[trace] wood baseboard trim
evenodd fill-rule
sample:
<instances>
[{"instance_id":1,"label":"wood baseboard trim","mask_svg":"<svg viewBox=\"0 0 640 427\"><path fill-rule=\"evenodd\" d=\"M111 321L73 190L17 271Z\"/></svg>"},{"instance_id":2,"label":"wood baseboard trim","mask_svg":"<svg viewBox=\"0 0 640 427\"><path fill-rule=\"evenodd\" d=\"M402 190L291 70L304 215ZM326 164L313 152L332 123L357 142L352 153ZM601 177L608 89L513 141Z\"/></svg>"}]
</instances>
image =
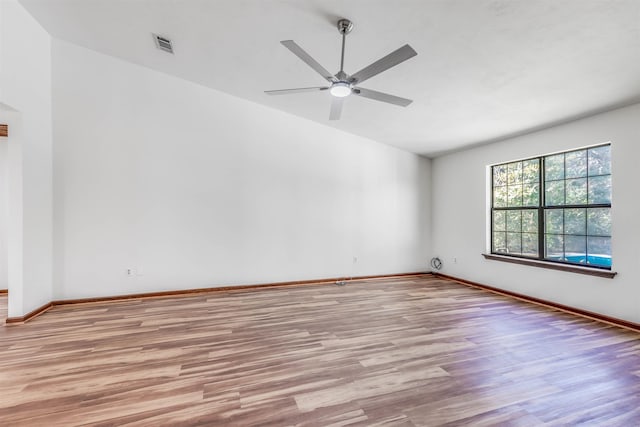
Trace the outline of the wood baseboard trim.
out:
<instances>
[{"instance_id":1,"label":"wood baseboard trim","mask_svg":"<svg viewBox=\"0 0 640 427\"><path fill-rule=\"evenodd\" d=\"M0 289L0 295L7 295L8 293L8 289Z\"/></svg>"},{"instance_id":2,"label":"wood baseboard trim","mask_svg":"<svg viewBox=\"0 0 640 427\"><path fill-rule=\"evenodd\" d=\"M239 285L203 288L143 293L101 297L95 297L75 299L55 300L52 302L53 306L75 304L96 303L134 299L157 298L161 298L181 296L189 296L194 294L224 292L245 291L247 290L291 286L316 285L334 283L337 281L346 281L384 279L385 278L419 276L431 273L421 272L413 272L411 273L403 273L383 275L367 276L362 276L350 278L331 278L280 282L246 285Z\"/></svg>"},{"instance_id":3,"label":"wood baseboard trim","mask_svg":"<svg viewBox=\"0 0 640 427\"><path fill-rule=\"evenodd\" d=\"M359 276L350 278L344 277L295 281L279 282L260 284L228 286L190 289L156 292L131 294L102 297L95 297L75 299L55 300L41 307L22 317L6 318L6 324L22 324L54 306L77 304L99 303L137 299L160 298L190 296L195 294L242 291L257 289L278 287L312 285L332 284L338 281L344 281L349 282L359 280L365 280L386 279L394 277L402 278L417 277L427 275L431 275L431 272L412 272L408 273L401 273L382 275Z\"/></svg>"},{"instance_id":4,"label":"wood baseboard trim","mask_svg":"<svg viewBox=\"0 0 640 427\"><path fill-rule=\"evenodd\" d=\"M42 314L54 306L53 302L49 302L40 307L39 307L27 314L23 316L17 317L8 317L5 321L5 323L10 325L13 324L22 324Z\"/></svg>"},{"instance_id":5,"label":"wood baseboard trim","mask_svg":"<svg viewBox=\"0 0 640 427\"><path fill-rule=\"evenodd\" d=\"M619 327L631 330L635 332L640 332L640 324L604 315L597 313L538 298L478 283L436 272L437 273L433 273L436 277L440 277L454 281L458 283L520 300L554 309L587 318Z\"/></svg>"}]
</instances>

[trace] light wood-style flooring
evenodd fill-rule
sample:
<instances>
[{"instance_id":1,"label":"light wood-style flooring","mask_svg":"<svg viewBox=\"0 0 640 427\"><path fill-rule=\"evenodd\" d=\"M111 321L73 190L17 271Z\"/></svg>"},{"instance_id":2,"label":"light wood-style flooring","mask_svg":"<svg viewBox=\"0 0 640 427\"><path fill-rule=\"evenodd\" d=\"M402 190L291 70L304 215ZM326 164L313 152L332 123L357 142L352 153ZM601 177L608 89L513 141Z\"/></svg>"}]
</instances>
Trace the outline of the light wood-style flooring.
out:
<instances>
[{"instance_id":1,"label":"light wood-style flooring","mask_svg":"<svg viewBox=\"0 0 640 427\"><path fill-rule=\"evenodd\" d=\"M59 306L23 325L0 327L0 426L70 426L83 425L192 426L314 425L409 426L539 426L640 426L640 334L483 291L431 276L351 282L343 287L327 284L196 294L192 296Z\"/></svg>"}]
</instances>

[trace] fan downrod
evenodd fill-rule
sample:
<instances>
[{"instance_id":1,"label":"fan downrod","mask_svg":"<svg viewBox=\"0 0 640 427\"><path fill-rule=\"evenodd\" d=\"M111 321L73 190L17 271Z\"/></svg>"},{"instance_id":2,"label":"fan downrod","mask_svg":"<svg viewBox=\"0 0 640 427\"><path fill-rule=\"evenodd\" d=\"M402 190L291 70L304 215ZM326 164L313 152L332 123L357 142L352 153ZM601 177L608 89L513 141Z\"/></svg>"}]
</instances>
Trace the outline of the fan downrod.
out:
<instances>
[{"instance_id":1,"label":"fan downrod","mask_svg":"<svg viewBox=\"0 0 640 427\"><path fill-rule=\"evenodd\" d=\"M350 33L353 28L353 24L350 20L346 19L340 19L337 23L337 27L339 32L344 35Z\"/></svg>"}]
</instances>

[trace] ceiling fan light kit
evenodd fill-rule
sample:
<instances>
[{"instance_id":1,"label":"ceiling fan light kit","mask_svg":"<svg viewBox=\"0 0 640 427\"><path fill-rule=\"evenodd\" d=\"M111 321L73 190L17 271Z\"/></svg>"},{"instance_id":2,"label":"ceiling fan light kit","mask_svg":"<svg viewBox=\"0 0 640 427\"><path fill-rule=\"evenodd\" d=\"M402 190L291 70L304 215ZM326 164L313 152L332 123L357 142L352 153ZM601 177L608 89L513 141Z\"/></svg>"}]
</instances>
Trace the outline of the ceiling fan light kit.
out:
<instances>
[{"instance_id":1,"label":"ceiling fan light kit","mask_svg":"<svg viewBox=\"0 0 640 427\"><path fill-rule=\"evenodd\" d=\"M341 97L339 98L345 97L351 94L352 93L352 89L350 84L346 82L338 81L340 82L333 83L329 89L331 94L332 95L336 97Z\"/></svg>"},{"instance_id":2,"label":"ceiling fan light kit","mask_svg":"<svg viewBox=\"0 0 640 427\"><path fill-rule=\"evenodd\" d=\"M337 28L342 37L342 43L340 69L336 74L332 74L321 65L292 40L281 41L282 45L286 47L330 83L330 86L312 87L264 91L270 95L277 95L328 90L333 97L329 120L338 120L341 115L342 105L345 98L352 94L366 98L405 107L410 104L412 100L356 86L364 81L389 69L417 55L416 51L407 44L352 75L344 73L344 59L346 35L352 31L353 23L346 19L340 19L337 23Z\"/></svg>"}]
</instances>

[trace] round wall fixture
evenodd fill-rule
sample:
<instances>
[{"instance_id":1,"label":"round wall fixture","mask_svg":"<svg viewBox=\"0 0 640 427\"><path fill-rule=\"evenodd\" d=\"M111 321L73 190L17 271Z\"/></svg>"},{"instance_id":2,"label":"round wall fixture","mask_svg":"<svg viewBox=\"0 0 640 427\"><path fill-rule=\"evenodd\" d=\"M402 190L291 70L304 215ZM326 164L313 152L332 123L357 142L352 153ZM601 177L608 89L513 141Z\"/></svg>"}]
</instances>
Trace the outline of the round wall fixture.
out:
<instances>
[{"instance_id":1,"label":"round wall fixture","mask_svg":"<svg viewBox=\"0 0 640 427\"><path fill-rule=\"evenodd\" d=\"M442 262L440 258L436 257L435 257L431 259L430 263L431 267L435 270L440 270L442 267Z\"/></svg>"}]
</instances>

